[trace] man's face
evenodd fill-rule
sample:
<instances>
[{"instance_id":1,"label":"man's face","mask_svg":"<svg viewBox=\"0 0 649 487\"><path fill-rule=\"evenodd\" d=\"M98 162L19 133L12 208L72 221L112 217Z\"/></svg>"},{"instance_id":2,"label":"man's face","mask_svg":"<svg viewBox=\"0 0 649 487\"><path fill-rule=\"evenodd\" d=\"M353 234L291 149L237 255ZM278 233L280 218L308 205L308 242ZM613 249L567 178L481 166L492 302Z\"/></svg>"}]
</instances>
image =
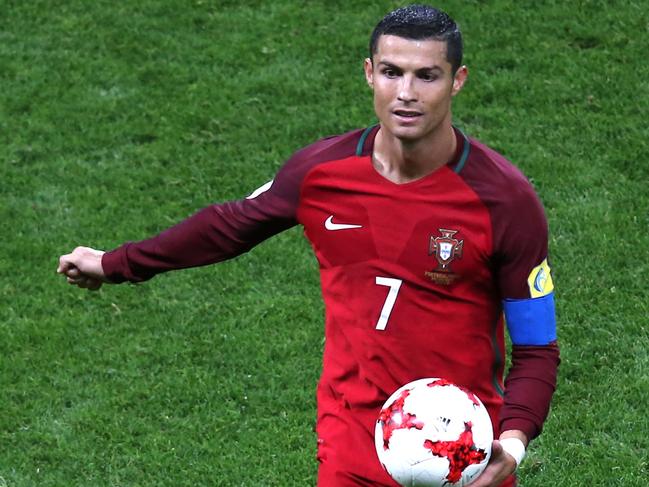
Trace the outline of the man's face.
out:
<instances>
[{"instance_id":1,"label":"man's face","mask_svg":"<svg viewBox=\"0 0 649 487\"><path fill-rule=\"evenodd\" d=\"M377 50L372 59L365 59L365 71L367 82L373 90L375 111L381 123L382 128L403 141L415 142L424 138L451 121L451 99L462 87L467 75L467 69L463 66L453 75L451 65L446 58L446 42L431 40L413 40L391 35L383 35L378 39Z\"/></svg>"}]
</instances>

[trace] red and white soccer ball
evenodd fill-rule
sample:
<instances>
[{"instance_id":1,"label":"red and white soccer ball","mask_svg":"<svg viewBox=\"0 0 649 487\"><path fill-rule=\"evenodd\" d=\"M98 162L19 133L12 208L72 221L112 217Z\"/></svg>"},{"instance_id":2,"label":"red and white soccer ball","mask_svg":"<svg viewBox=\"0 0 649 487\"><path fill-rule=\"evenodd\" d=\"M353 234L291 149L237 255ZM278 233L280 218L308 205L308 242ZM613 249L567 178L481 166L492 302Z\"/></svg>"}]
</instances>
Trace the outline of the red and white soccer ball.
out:
<instances>
[{"instance_id":1,"label":"red and white soccer ball","mask_svg":"<svg viewBox=\"0 0 649 487\"><path fill-rule=\"evenodd\" d=\"M464 486L477 477L485 468L490 458L493 435L491 420L485 407L475 394L444 379L434 378L424 378L404 385L391 395L385 403L376 424L375 435L375 446L380 461L394 480L404 487L447 487Z\"/></svg>"}]
</instances>

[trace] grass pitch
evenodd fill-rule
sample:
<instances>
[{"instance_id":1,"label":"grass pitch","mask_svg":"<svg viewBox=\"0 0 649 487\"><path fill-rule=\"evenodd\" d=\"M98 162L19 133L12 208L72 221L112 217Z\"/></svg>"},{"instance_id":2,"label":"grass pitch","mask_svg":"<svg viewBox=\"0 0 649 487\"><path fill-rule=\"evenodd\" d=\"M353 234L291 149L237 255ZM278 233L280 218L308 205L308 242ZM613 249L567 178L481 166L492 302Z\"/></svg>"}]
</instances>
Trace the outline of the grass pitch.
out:
<instances>
[{"instance_id":1,"label":"grass pitch","mask_svg":"<svg viewBox=\"0 0 649 487\"><path fill-rule=\"evenodd\" d=\"M316 264L299 229L290 230L237 259L219 266L163 275L144 285L107 287L94 294L71 288L54 274L57 256L80 244L106 249L156 233L208 203L242 197L270 178L292 151L318 138L374 123L371 100L361 72L370 30L385 13L400 4L386 1L172 1L110 2L6 0L0 6L0 476L0 486L302 486L315 484L314 388L319 374L323 323ZM643 1L448 1L437 4L456 17L464 32L470 80L454 105L456 124L509 157L531 178L545 204L550 224L562 353L559 386L544 434L533 444L520 473L522 486L644 486L649 475L649 349L647 276L649 272L649 207L647 149L649 10Z\"/></svg>"}]
</instances>

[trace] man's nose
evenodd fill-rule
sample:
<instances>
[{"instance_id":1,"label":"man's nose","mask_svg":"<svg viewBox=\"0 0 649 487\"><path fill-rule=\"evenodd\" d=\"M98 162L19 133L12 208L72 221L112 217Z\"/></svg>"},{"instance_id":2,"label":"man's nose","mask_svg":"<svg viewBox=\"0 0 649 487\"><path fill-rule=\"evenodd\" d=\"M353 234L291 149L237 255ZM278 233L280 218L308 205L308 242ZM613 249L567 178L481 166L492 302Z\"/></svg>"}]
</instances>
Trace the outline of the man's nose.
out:
<instances>
[{"instance_id":1,"label":"man's nose","mask_svg":"<svg viewBox=\"0 0 649 487\"><path fill-rule=\"evenodd\" d=\"M414 83L415 79L411 76L402 76L401 83L399 89L398 96L399 101L409 102L416 101L417 97L415 88Z\"/></svg>"}]
</instances>

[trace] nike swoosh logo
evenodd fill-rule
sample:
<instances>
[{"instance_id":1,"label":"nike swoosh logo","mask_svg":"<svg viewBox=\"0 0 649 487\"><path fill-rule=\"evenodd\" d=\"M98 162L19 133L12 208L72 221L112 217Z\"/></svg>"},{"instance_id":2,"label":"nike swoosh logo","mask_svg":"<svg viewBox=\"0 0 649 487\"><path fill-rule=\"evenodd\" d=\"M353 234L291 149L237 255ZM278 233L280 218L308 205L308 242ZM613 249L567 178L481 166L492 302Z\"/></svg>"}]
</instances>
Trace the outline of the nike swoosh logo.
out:
<instances>
[{"instance_id":1,"label":"nike swoosh logo","mask_svg":"<svg viewBox=\"0 0 649 487\"><path fill-rule=\"evenodd\" d=\"M325 228L330 231L341 230L360 228L362 228L362 225L352 224L345 224L333 223L333 215L330 215L325 222Z\"/></svg>"}]
</instances>

